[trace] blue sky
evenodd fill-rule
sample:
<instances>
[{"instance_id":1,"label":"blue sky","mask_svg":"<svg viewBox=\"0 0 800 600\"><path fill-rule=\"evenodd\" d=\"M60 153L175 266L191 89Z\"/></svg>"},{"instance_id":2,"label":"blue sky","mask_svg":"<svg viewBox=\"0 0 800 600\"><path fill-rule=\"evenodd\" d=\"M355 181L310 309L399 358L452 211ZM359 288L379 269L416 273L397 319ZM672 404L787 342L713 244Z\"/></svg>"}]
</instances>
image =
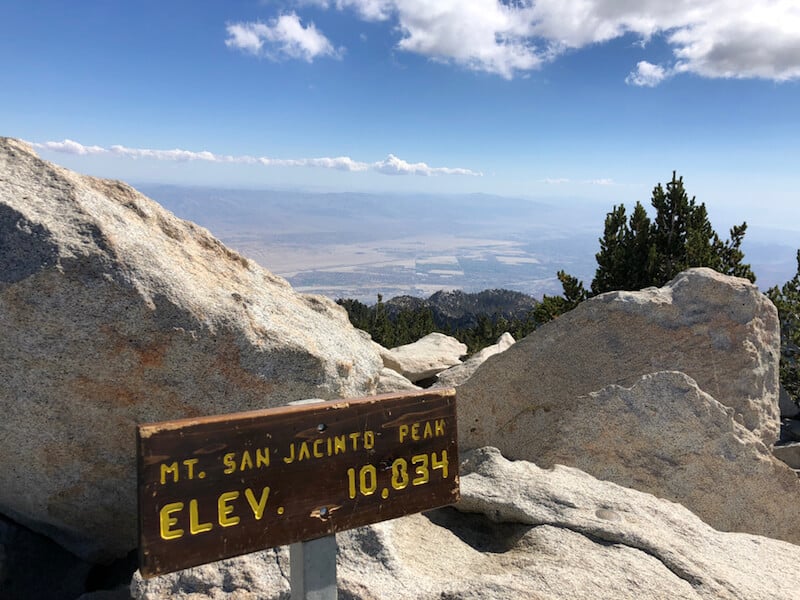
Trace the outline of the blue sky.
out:
<instances>
[{"instance_id":1,"label":"blue sky","mask_svg":"<svg viewBox=\"0 0 800 600\"><path fill-rule=\"evenodd\" d=\"M482 192L536 198L589 198L607 203L647 201L652 187L678 169L691 193L725 218L756 220L777 225L800 221L800 4L795 0L521 0L503 3L493 0L306 0L294 2L227 0L56 1L40 0L0 3L0 134L33 141L41 156L82 172L134 181L347 191Z\"/></svg>"}]
</instances>

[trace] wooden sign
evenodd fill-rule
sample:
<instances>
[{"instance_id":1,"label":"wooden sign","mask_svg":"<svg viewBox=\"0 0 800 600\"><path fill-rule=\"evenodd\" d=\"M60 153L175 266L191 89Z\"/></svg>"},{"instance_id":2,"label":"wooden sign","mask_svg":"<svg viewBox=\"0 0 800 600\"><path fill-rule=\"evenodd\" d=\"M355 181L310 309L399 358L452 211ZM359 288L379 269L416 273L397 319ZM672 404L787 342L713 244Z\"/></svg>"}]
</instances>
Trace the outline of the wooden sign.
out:
<instances>
[{"instance_id":1,"label":"wooden sign","mask_svg":"<svg viewBox=\"0 0 800 600\"><path fill-rule=\"evenodd\" d=\"M143 425L137 427L138 465L140 570L144 578L272 547L313 539L341 531L456 502L459 496L455 390L437 390L337 401Z\"/></svg>"}]
</instances>

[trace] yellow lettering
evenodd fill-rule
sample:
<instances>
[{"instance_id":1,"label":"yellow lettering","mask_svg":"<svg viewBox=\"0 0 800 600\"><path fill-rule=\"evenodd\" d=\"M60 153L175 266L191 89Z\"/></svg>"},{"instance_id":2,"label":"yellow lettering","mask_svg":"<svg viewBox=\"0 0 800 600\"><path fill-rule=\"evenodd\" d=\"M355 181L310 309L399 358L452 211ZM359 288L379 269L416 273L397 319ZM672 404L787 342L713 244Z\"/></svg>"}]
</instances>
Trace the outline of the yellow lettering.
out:
<instances>
[{"instance_id":1,"label":"yellow lettering","mask_svg":"<svg viewBox=\"0 0 800 600\"><path fill-rule=\"evenodd\" d=\"M218 498L218 520L220 525L224 527L228 527L236 525L240 522L240 518L237 516L230 516L234 509L235 508L227 503L239 497L239 491L232 491L221 494Z\"/></svg>"},{"instance_id":2,"label":"yellow lettering","mask_svg":"<svg viewBox=\"0 0 800 600\"><path fill-rule=\"evenodd\" d=\"M425 424L423 435L423 439L427 439L433 437L433 429L430 421L426 421Z\"/></svg>"},{"instance_id":3,"label":"yellow lettering","mask_svg":"<svg viewBox=\"0 0 800 600\"><path fill-rule=\"evenodd\" d=\"M265 448L261 449L256 449L256 467L260 468L262 465L268 467L270 463L269 448Z\"/></svg>"},{"instance_id":4,"label":"yellow lettering","mask_svg":"<svg viewBox=\"0 0 800 600\"><path fill-rule=\"evenodd\" d=\"M188 478L193 480L194 474L194 467L199 461L199 459L187 459L182 462L187 467L188 473Z\"/></svg>"},{"instance_id":5,"label":"yellow lettering","mask_svg":"<svg viewBox=\"0 0 800 600\"><path fill-rule=\"evenodd\" d=\"M301 445L300 450L298 456L298 461L310 458L310 453L307 442L304 441Z\"/></svg>"},{"instance_id":6,"label":"yellow lettering","mask_svg":"<svg viewBox=\"0 0 800 600\"><path fill-rule=\"evenodd\" d=\"M256 520L260 520L263 516L270 490L270 487L264 487L259 501L257 501L253 492L250 488L245 488L245 496L252 510Z\"/></svg>"},{"instance_id":7,"label":"yellow lettering","mask_svg":"<svg viewBox=\"0 0 800 600\"><path fill-rule=\"evenodd\" d=\"M326 437L327 447L327 455L332 457L333 453L333 438L329 437L327 439Z\"/></svg>"},{"instance_id":8,"label":"yellow lettering","mask_svg":"<svg viewBox=\"0 0 800 600\"><path fill-rule=\"evenodd\" d=\"M292 463L295 459L295 452L294 443L290 443L290 453L288 457L283 457L284 463L288 464Z\"/></svg>"},{"instance_id":9,"label":"yellow lettering","mask_svg":"<svg viewBox=\"0 0 800 600\"><path fill-rule=\"evenodd\" d=\"M409 482L409 478L406 459L398 458L393 461L391 468L392 472L391 484L394 489L398 490L405 489Z\"/></svg>"},{"instance_id":10,"label":"yellow lettering","mask_svg":"<svg viewBox=\"0 0 800 600\"><path fill-rule=\"evenodd\" d=\"M346 435L335 436L334 443L334 454L336 455L346 452Z\"/></svg>"},{"instance_id":11,"label":"yellow lettering","mask_svg":"<svg viewBox=\"0 0 800 600\"><path fill-rule=\"evenodd\" d=\"M441 419L435 422L435 434L437 437L440 436L444 436L445 434L445 420Z\"/></svg>"},{"instance_id":12,"label":"yellow lettering","mask_svg":"<svg viewBox=\"0 0 800 600\"><path fill-rule=\"evenodd\" d=\"M446 479L448 476L448 462L447 451L443 449L441 460L437 460L436 452L431 453L431 464L433 470L440 469L442 472L442 477Z\"/></svg>"},{"instance_id":13,"label":"yellow lettering","mask_svg":"<svg viewBox=\"0 0 800 600\"><path fill-rule=\"evenodd\" d=\"M229 474L233 473L236 469L235 457L235 453L228 453L223 456L223 462L226 467L223 472L225 474Z\"/></svg>"},{"instance_id":14,"label":"yellow lettering","mask_svg":"<svg viewBox=\"0 0 800 600\"><path fill-rule=\"evenodd\" d=\"M241 463L240 467L240 471L244 471L245 468L250 469L253 467L253 463L252 458L248 450L245 450L242 455Z\"/></svg>"},{"instance_id":15,"label":"yellow lettering","mask_svg":"<svg viewBox=\"0 0 800 600\"><path fill-rule=\"evenodd\" d=\"M412 426L411 431L411 436L414 441L418 441L420 440L419 433L420 424L415 422Z\"/></svg>"},{"instance_id":16,"label":"yellow lettering","mask_svg":"<svg viewBox=\"0 0 800 600\"><path fill-rule=\"evenodd\" d=\"M177 518L171 516L172 513L181 511L184 507L182 501L165 505L160 511L160 534L163 539L167 540L176 539L182 537L185 532L181 529L171 529L178 522ZM177 470L177 463L174 464Z\"/></svg>"},{"instance_id":17,"label":"yellow lettering","mask_svg":"<svg viewBox=\"0 0 800 600\"><path fill-rule=\"evenodd\" d=\"M360 432L357 432L349 434L349 437L352 441L352 448L354 451L358 449L358 439L360 436Z\"/></svg>"},{"instance_id":18,"label":"yellow lettering","mask_svg":"<svg viewBox=\"0 0 800 600\"><path fill-rule=\"evenodd\" d=\"M374 448L374 432L370 431L364 431L364 437L363 442L364 448L368 450Z\"/></svg>"},{"instance_id":19,"label":"yellow lettering","mask_svg":"<svg viewBox=\"0 0 800 600\"><path fill-rule=\"evenodd\" d=\"M316 458L322 458L324 455L320 449L319 448L322 444L324 440L320 438L320 439L315 440L313 443L313 453Z\"/></svg>"},{"instance_id":20,"label":"yellow lettering","mask_svg":"<svg viewBox=\"0 0 800 600\"><path fill-rule=\"evenodd\" d=\"M409 432L409 429L408 425L401 425L399 429L399 442L403 442L406 437L407 437Z\"/></svg>"},{"instance_id":21,"label":"yellow lettering","mask_svg":"<svg viewBox=\"0 0 800 600\"><path fill-rule=\"evenodd\" d=\"M430 479L428 465L428 456L423 454L424 455L417 455L413 456L411 461L414 466L415 464L415 473L417 476L412 481L412 485L416 486L426 484Z\"/></svg>"},{"instance_id":22,"label":"yellow lettering","mask_svg":"<svg viewBox=\"0 0 800 600\"><path fill-rule=\"evenodd\" d=\"M163 486L166 482L166 474L171 473L173 477L173 482L179 482L179 471L177 462L174 462L170 465L161 463L160 478L160 482Z\"/></svg>"},{"instance_id":23,"label":"yellow lettering","mask_svg":"<svg viewBox=\"0 0 800 600\"><path fill-rule=\"evenodd\" d=\"M189 505L190 527L190 533L194 535L212 530L212 523L200 523L199 520L197 499L191 499Z\"/></svg>"}]
</instances>

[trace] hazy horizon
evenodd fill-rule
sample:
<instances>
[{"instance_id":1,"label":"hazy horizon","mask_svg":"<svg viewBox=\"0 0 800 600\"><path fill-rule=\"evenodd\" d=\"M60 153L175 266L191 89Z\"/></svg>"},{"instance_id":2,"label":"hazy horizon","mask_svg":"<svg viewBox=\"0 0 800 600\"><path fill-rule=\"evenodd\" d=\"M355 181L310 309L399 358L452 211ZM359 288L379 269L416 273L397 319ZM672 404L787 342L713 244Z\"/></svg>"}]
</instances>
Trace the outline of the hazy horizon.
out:
<instances>
[{"instance_id":1,"label":"hazy horizon","mask_svg":"<svg viewBox=\"0 0 800 600\"><path fill-rule=\"evenodd\" d=\"M605 213L612 207L584 200L569 203L472 194L357 194L280 190L234 189L138 184L138 188L176 214L208 228L225 243L272 272L284 277L299 291L373 302L379 293L387 298L403 294L426 297L441 289L461 289L472 292L493 288L506 288L537 296L561 292L555 273L563 269L589 283L593 277ZM798 230L784 230L750 223L744 244L745 261L751 263L761 290L791 279L795 271ZM712 223L720 235L726 238L729 227L739 222L720 222L712 216Z\"/></svg>"}]
</instances>

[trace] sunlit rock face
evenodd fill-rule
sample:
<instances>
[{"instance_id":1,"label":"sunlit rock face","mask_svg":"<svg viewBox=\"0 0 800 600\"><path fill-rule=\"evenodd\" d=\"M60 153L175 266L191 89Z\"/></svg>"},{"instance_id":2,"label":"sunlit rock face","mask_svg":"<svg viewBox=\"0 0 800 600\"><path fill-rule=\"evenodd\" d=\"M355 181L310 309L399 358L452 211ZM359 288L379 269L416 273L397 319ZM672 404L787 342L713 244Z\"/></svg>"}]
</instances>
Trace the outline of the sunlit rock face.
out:
<instances>
[{"instance_id":1,"label":"sunlit rock face","mask_svg":"<svg viewBox=\"0 0 800 600\"><path fill-rule=\"evenodd\" d=\"M301 398L337 398L375 393L383 363L371 344L350 325L344 310L325 298L296 294L288 283L227 248L204 229L177 218L124 183L82 176L39 159L26 144L5 138L0 139L0 410L3 415L0 440L0 511L55 540L82 557L97 560L122 555L136 546L135 424L281 405Z\"/></svg>"},{"instance_id":2,"label":"sunlit rock face","mask_svg":"<svg viewBox=\"0 0 800 600\"><path fill-rule=\"evenodd\" d=\"M744 531L800 543L800 523L793 505L800 489L795 474L769 451L779 431L778 384L779 331L775 307L747 280L724 276L708 269L690 269L661 288L650 288L637 292L611 292L589 300L483 363L467 381L458 387L460 444L463 449L494 445L510 458L530 460L543 467L559 464L574 466L595 476L679 502L716 528L728 531Z\"/></svg>"}]
</instances>

